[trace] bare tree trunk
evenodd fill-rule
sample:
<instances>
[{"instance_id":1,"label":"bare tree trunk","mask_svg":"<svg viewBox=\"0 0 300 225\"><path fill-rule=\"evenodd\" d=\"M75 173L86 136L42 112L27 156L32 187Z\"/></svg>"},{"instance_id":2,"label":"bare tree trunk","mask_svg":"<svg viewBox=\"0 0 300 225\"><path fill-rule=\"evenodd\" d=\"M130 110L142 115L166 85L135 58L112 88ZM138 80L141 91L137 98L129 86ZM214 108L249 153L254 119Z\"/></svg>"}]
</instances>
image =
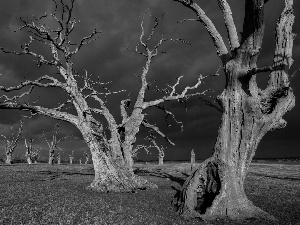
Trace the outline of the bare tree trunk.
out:
<instances>
[{"instance_id":1,"label":"bare tree trunk","mask_svg":"<svg viewBox=\"0 0 300 225\"><path fill-rule=\"evenodd\" d=\"M209 219L214 219L217 217L228 217L235 220L241 220L252 217L262 219L266 219L275 220L275 218L257 207L246 197L243 186L246 174L259 142L268 131L274 129L279 128L283 125L280 117L294 106L294 97L290 88L285 89L277 93L278 101L282 103L281 107L276 108L275 117L268 117L262 116L258 108L259 104L255 99L254 94L250 95L243 90L244 84L233 77L239 77L237 73L243 73L243 68L239 69L242 62L237 62L233 61L231 66L227 66L232 69L226 71L230 73L226 75L232 78L226 89L219 98L222 102L224 110L222 121L214 151L213 156L204 162L195 170L191 176L185 183L180 197L176 200L180 210L185 217L189 217L198 213L202 218ZM183 200L186 203L182 204Z\"/></svg>"},{"instance_id":2,"label":"bare tree trunk","mask_svg":"<svg viewBox=\"0 0 300 225\"><path fill-rule=\"evenodd\" d=\"M53 148L50 148L49 151L49 159L48 164L53 165L54 163L55 157L55 153Z\"/></svg>"},{"instance_id":3,"label":"bare tree trunk","mask_svg":"<svg viewBox=\"0 0 300 225\"><path fill-rule=\"evenodd\" d=\"M98 191L111 192L109 191L124 192L131 192L140 189L153 188L157 188L156 185L149 182L145 179L141 177L135 175L130 169L119 164L118 160L115 159L111 153L112 149L107 149L109 146L104 145L103 142L99 141L92 133L92 131L86 123L82 123L79 128L82 132L83 136L91 151L93 164L95 172L95 176L94 180L89 187Z\"/></svg>"},{"instance_id":4,"label":"bare tree trunk","mask_svg":"<svg viewBox=\"0 0 300 225\"><path fill-rule=\"evenodd\" d=\"M224 90L218 98L223 111L222 120L214 150L213 156L202 163L193 172L183 185L183 189L176 195L174 203L180 214L187 218L194 217L200 217L205 219L228 218L235 220L243 220L249 218L276 220L275 218L257 207L248 199L244 191L244 181L249 167L258 145L263 136L269 131L285 127L286 123L281 117L294 107L295 99L289 84L287 72L292 63L292 49L294 36L291 31L294 18L291 0L286 0L286 5L277 23L276 32L276 45L273 66L265 68L257 68L256 62L261 46L264 29L264 0L246 0L246 11L241 46L234 50L229 58L223 57L223 64L226 80L226 85ZM271 71L268 87L264 90L257 88L256 74L266 71ZM224 10L224 1L219 1ZM184 0L185 3L190 3Z\"/></svg>"},{"instance_id":5,"label":"bare tree trunk","mask_svg":"<svg viewBox=\"0 0 300 225\"><path fill-rule=\"evenodd\" d=\"M31 155L27 155L26 158L28 164L32 164L32 160L30 156Z\"/></svg>"},{"instance_id":6,"label":"bare tree trunk","mask_svg":"<svg viewBox=\"0 0 300 225\"><path fill-rule=\"evenodd\" d=\"M6 153L6 159L5 163L8 164L12 164L12 154L10 153Z\"/></svg>"},{"instance_id":7,"label":"bare tree trunk","mask_svg":"<svg viewBox=\"0 0 300 225\"><path fill-rule=\"evenodd\" d=\"M159 155L159 165L163 165L164 164L163 159L165 158Z\"/></svg>"},{"instance_id":8,"label":"bare tree trunk","mask_svg":"<svg viewBox=\"0 0 300 225\"><path fill-rule=\"evenodd\" d=\"M191 155L191 168L193 169L195 165L195 153L193 149L192 148Z\"/></svg>"}]
</instances>

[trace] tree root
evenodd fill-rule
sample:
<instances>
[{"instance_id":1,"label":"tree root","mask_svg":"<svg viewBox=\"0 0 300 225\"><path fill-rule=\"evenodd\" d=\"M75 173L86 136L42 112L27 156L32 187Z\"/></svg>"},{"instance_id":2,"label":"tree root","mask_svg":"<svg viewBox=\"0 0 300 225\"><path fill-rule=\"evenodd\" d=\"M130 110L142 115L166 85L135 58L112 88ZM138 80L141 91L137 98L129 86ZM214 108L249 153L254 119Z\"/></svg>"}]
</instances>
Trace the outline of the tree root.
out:
<instances>
[{"instance_id":1,"label":"tree root","mask_svg":"<svg viewBox=\"0 0 300 225\"><path fill-rule=\"evenodd\" d=\"M248 200L244 192L243 188L238 186L233 179L231 180L225 165L222 162L218 161L212 157L201 163L199 167L195 169L182 186L182 189L177 192L172 202L178 213L186 219L197 218L204 220L227 219L238 221L243 221L248 219L276 221L276 218L259 208L254 206L252 202Z\"/></svg>"},{"instance_id":2,"label":"tree root","mask_svg":"<svg viewBox=\"0 0 300 225\"><path fill-rule=\"evenodd\" d=\"M152 183L147 180L128 171L119 171L119 174L112 174L104 176L96 176L93 182L86 188L89 189L94 190L102 192L130 192L134 193L138 190L155 189L159 188L156 184Z\"/></svg>"}]
</instances>

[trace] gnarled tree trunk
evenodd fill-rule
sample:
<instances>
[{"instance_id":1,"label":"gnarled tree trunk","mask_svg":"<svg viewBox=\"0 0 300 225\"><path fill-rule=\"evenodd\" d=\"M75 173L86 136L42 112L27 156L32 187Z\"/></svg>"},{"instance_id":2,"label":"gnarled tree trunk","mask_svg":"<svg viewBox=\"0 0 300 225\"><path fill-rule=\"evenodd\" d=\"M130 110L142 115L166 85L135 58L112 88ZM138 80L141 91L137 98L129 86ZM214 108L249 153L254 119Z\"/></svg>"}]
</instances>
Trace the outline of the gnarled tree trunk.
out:
<instances>
[{"instance_id":1,"label":"gnarled tree trunk","mask_svg":"<svg viewBox=\"0 0 300 225\"><path fill-rule=\"evenodd\" d=\"M247 38L239 48L235 50L235 54L231 59L222 61L226 78L226 88L218 98L223 110L222 121L212 157L200 164L185 182L182 189L175 197L174 203L180 214L187 218L194 217L200 217L204 219L229 218L235 220L242 220L251 218L275 220L275 218L254 205L247 197L244 191L244 181L249 167L258 145L263 136L269 131L276 129L283 128L287 123L281 118L287 111L291 110L295 103L295 99L289 84L287 72L292 62L291 54L294 36L291 32L294 19L291 0L286 0L286 6L277 22L276 35L276 48L268 86L265 90L260 90L256 83L256 62L262 39L264 26L262 16L257 17L255 22L248 20L249 24L243 26L254 26L253 33L248 33L246 27L242 36ZM263 13L264 0L246 1L246 7L250 10L260 10L259 14Z\"/></svg>"},{"instance_id":2,"label":"gnarled tree trunk","mask_svg":"<svg viewBox=\"0 0 300 225\"><path fill-rule=\"evenodd\" d=\"M93 164L95 172L95 177L89 188L99 191L106 192L131 192L140 189L153 188L157 188L156 185L149 182L145 179L134 174L128 167L124 167L118 160L113 157L111 153L113 149L109 149L110 146L106 146L101 140L97 139L90 127L88 122L83 122L79 128L82 132L83 136L91 151Z\"/></svg>"}]
</instances>

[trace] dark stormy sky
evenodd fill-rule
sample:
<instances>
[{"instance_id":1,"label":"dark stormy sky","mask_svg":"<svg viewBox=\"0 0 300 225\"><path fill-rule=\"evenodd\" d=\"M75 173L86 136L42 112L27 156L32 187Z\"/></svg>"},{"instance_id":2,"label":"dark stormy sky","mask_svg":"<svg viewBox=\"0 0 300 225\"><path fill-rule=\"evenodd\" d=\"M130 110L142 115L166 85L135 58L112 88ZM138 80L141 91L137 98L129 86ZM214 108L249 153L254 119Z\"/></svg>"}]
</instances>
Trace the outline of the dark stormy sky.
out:
<instances>
[{"instance_id":1,"label":"dark stormy sky","mask_svg":"<svg viewBox=\"0 0 300 225\"><path fill-rule=\"evenodd\" d=\"M140 81L137 75L141 74L145 59L141 56L131 52L125 47L134 48L138 42L141 31L141 16L145 15L144 27L147 36L153 25L153 20L148 15L159 16L165 14L155 32L152 43L156 43L162 35L167 38L182 38L191 43L193 47L182 43L166 43L160 50L169 52L154 59L148 78L150 82L156 81L151 87L163 87L167 84L174 84L178 76L185 75L178 90L195 83L199 74L206 75L216 72L221 63L217 55L212 42L204 27L198 22L193 21L180 23L176 22L186 19L195 18L194 14L181 5L170 0L113 0L107 1L101 0L77 0L74 9L74 15L80 22L72 35L72 40L77 41L82 37L87 36L96 28L102 32L98 40L83 48L74 58L75 69L79 74L84 74L86 70L94 76L100 75L102 82L113 81L106 86L112 91L127 90L124 92L108 97L108 107L119 123L121 118L119 108L120 101L128 96L135 100ZM221 118L221 114L216 110L205 105L196 98L190 98L186 105L175 102L165 104L184 125L183 130L170 119L171 126L167 127L164 114L156 109L150 109L146 112L148 121L157 124L177 146L170 146L158 136L157 141L166 147L166 160L188 159L191 149L195 150L197 158L206 158L211 155ZM20 50L20 45L28 41L28 32L12 32L17 28L21 26L20 17L24 19L31 18L32 14L39 15L53 10L53 3L49 0L13 0L1 0L0 15L0 45L9 50ZM284 118L289 122L285 129L268 133L261 142L256 153L256 157L300 157L299 144L300 116L300 109L298 102L300 95L300 73L293 78L291 82L296 98L296 106ZM0 53L0 81L3 86L15 85L25 79L34 79L45 74L57 76L55 69L44 66L38 69L31 56L17 56ZM259 60L259 66L271 65L273 56L275 23L283 8L284 0L272 0L267 3L265 12L266 16L266 29L263 47ZM56 120L42 116L35 116L31 118L24 118L24 136L36 139L34 145L42 147L42 154L46 157L48 148L42 134L43 131L50 139ZM63 157L67 157L73 149L77 158L82 157L82 153L87 147L80 134L74 126L60 121L61 135L70 135L74 137L61 143L60 147L64 149ZM38 104L47 107L56 106L66 98L65 94L57 89L37 89L23 100L29 102L35 101L39 98ZM198 2L213 21L227 43L227 37L222 15L217 5L217 1L209 1L199 0ZM29 114L15 110L0 110L0 133L9 136L11 125L16 131L21 115ZM244 14L244 0L227 0L231 6L237 29L241 33ZM198 91L210 88L215 90L214 96L221 93L224 86L224 78L222 72L219 77L207 79ZM300 37L294 41L293 57L295 61L291 71L300 67ZM295 14L294 33L300 33L300 1L294 1ZM15 156L19 158L25 155L24 141L22 137L16 151ZM37 45L33 48L40 54L49 55L48 47ZM260 74L258 79L261 89L265 86L268 78L268 74ZM157 151L153 148L151 155L139 154L139 159L156 159ZM158 97L154 91L149 91L146 95L146 101ZM138 144L145 137L146 131L142 128L138 138ZM2 156L5 149L0 146Z\"/></svg>"}]
</instances>

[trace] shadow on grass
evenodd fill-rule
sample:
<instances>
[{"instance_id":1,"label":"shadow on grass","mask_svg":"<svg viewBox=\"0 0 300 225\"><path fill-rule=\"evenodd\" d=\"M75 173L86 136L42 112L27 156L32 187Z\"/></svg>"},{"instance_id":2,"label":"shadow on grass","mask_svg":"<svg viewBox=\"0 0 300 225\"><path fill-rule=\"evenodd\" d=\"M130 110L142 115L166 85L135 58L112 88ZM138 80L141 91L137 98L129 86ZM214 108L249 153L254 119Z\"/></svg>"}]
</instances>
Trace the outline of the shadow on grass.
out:
<instances>
[{"instance_id":1,"label":"shadow on grass","mask_svg":"<svg viewBox=\"0 0 300 225\"><path fill-rule=\"evenodd\" d=\"M73 175L89 176L94 175L94 173L90 173L76 172L69 172L61 171L63 172L49 171L39 171L37 174L44 176L48 177L42 181L47 181L57 179L67 180L62 178L65 176L75 176Z\"/></svg>"},{"instance_id":2,"label":"shadow on grass","mask_svg":"<svg viewBox=\"0 0 300 225\"><path fill-rule=\"evenodd\" d=\"M275 175L268 175L254 172L250 172L251 175L260 176L270 178L284 180L296 181L300 181L300 180L299 178L287 177L273 176Z\"/></svg>"},{"instance_id":3,"label":"shadow on grass","mask_svg":"<svg viewBox=\"0 0 300 225\"><path fill-rule=\"evenodd\" d=\"M134 171L135 174L140 175L152 176L162 178L166 178L179 184L182 186L186 179L189 175L185 173L181 172L180 172L182 176L175 176L171 174L164 172L160 169L156 169L155 171L144 169L136 168Z\"/></svg>"}]
</instances>

